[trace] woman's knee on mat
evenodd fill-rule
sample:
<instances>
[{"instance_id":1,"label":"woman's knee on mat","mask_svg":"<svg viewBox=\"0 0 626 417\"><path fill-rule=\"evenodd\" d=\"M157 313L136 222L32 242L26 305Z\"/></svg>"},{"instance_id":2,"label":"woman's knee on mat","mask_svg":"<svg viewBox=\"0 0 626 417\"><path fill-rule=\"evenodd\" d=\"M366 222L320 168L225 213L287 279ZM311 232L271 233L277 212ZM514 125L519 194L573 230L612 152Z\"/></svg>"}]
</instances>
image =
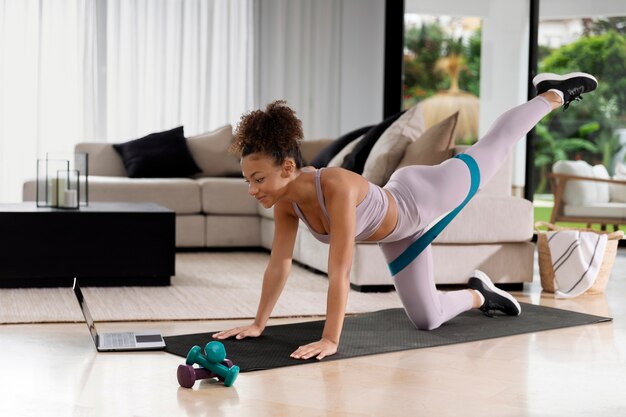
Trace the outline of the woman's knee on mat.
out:
<instances>
[{"instance_id":1,"label":"woman's knee on mat","mask_svg":"<svg viewBox=\"0 0 626 417\"><path fill-rule=\"evenodd\" d=\"M443 324L443 320L441 315L434 312L422 312L418 315L411 315L408 311L407 313L411 321L415 327L419 330L433 330L439 327Z\"/></svg>"}]
</instances>

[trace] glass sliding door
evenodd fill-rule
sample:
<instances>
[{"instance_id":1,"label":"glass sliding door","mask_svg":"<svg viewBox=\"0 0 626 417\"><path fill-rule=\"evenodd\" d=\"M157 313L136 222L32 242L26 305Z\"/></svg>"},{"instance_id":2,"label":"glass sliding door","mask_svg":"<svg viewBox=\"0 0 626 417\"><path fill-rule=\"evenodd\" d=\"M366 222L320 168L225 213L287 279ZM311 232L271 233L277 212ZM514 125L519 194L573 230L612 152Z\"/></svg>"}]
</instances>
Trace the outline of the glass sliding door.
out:
<instances>
[{"instance_id":1,"label":"glass sliding door","mask_svg":"<svg viewBox=\"0 0 626 417\"><path fill-rule=\"evenodd\" d=\"M538 38L538 72L566 73L573 71L582 71L594 74L600 83L596 92L584 96L584 100L574 103L565 111L554 112L540 122L536 130L534 149L533 185L536 210L536 220L547 220L550 216L553 204L553 190L547 176L558 160L582 160L592 166L603 166L611 177L626 175L626 2L600 1L590 2L579 0L540 0Z\"/></svg>"}]
</instances>

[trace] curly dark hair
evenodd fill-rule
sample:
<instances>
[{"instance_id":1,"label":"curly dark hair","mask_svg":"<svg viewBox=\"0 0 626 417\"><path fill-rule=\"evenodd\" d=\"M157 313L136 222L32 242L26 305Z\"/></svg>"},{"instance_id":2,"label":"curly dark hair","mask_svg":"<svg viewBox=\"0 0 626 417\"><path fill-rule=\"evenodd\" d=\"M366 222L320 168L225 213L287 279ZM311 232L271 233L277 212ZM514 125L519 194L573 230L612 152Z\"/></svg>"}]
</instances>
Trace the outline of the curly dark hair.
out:
<instances>
[{"instance_id":1,"label":"curly dark hair","mask_svg":"<svg viewBox=\"0 0 626 417\"><path fill-rule=\"evenodd\" d=\"M288 107L285 100L277 100L267 105L265 110L255 110L243 115L237 127L231 150L242 157L259 152L268 155L278 165L288 158L293 158L298 169L304 165L300 149L300 144L303 139L302 123L296 116L295 111Z\"/></svg>"}]
</instances>

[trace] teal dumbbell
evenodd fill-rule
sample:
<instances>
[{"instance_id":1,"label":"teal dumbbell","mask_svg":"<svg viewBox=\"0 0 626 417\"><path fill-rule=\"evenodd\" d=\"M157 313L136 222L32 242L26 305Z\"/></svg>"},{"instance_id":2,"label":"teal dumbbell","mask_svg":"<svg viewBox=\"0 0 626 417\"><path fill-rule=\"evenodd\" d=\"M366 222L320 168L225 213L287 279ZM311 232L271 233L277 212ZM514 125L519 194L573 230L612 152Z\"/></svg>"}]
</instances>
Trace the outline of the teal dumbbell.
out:
<instances>
[{"instance_id":1,"label":"teal dumbbell","mask_svg":"<svg viewBox=\"0 0 626 417\"><path fill-rule=\"evenodd\" d=\"M229 368L221 363L226 359L226 352L222 343L217 341L211 341L205 347L205 354L202 354L200 346L193 346L188 353L186 360L186 364L189 365L197 364L223 378L225 387L229 387L233 385L239 373L239 367L235 365Z\"/></svg>"}]
</instances>

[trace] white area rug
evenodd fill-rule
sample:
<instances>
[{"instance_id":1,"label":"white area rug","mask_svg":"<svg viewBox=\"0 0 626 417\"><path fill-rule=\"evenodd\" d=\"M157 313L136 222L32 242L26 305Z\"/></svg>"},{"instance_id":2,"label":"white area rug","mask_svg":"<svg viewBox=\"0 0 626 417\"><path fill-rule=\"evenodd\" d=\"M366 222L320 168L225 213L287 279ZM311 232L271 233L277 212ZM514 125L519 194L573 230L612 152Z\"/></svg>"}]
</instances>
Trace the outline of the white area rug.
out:
<instances>
[{"instance_id":1,"label":"white area rug","mask_svg":"<svg viewBox=\"0 0 626 417\"><path fill-rule=\"evenodd\" d=\"M83 287L84 296L96 321L188 320L213 319L254 318L258 304L263 275L270 255L260 252L223 252L213 253L202 252L198 253L177 253L176 258L176 276L172 277L172 285L168 287ZM70 288L33 289L0 289L0 323L73 322L84 320ZM326 306L327 276L314 273L294 264L287 284L273 312L272 317L311 316L324 315ZM361 293L351 290L346 313L360 313L402 306L395 292L381 293Z\"/></svg>"}]
</instances>

